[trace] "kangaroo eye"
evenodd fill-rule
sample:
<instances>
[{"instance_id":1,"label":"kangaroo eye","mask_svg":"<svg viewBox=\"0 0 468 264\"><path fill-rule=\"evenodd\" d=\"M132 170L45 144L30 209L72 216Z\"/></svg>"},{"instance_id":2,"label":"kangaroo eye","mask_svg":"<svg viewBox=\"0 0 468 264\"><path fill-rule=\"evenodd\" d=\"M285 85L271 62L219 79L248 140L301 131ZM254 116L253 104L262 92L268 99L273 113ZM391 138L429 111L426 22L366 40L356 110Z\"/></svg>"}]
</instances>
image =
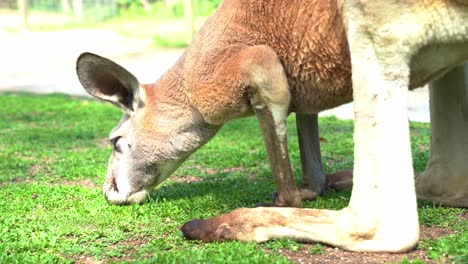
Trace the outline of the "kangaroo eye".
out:
<instances>
[{"instance_id":1,"label":"kangaroo eye","mask_svg":"<svg viewBox=\"0 0 468 264\"><path fill-rule=\"evenodd\" d=\"M121 137L117 137L110 140L110 141L114 150L119 153L122 153L122 150L120 144L118 142Z\"/></svg>"}]
</instances>

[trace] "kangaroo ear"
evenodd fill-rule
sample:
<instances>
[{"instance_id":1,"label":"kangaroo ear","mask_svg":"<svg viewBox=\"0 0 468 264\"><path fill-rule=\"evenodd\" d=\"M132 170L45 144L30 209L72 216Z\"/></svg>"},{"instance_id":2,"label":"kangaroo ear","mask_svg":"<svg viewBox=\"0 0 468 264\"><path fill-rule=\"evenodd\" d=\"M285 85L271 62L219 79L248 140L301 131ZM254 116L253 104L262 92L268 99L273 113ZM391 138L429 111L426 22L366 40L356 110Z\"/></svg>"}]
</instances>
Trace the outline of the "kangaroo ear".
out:
<instances>
[{"instance_id":1,"label":"kangaroo ear","mask_svg":"<svg viewBox=\"0 0 468 264\"><path fill-rule=\"evenodd\" d=\"M90 53L83 53L78 57L76 67L77 74L80 81L86 91L95 97L112 103L116 105L126 112L133 111L138 102L138 94L139 84L136 78L129 72L121 66L110 60L100 56Z\"/></svg>"}]
</instances>

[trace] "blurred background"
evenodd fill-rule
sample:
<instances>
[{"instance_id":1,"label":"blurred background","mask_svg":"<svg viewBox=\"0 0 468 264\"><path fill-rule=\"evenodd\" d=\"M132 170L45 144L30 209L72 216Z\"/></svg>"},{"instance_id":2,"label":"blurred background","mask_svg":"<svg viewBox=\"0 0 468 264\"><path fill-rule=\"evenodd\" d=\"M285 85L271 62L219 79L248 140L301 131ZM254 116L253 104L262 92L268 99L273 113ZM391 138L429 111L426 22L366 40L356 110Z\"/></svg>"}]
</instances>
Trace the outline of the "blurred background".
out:
<instances>
[{"instance_id":1,"label":"blurred background","mask_svg":"<svg viewBox=\"0 0 468 264\"><path fill-rule=\"evenodd\" d=\"M95 28L111 30L130 37L151 38L158 46L184 47L189 43L190 37L216 8L221 0L0 0L0 24L3 30L11 32L20 30L41 31L60 30L82 28Z\"/></svg>"},{"instance_id":2,"label":"blurred background","mask_svg":"<svg viewBox=\"0 0 468 264\"><path fill-rule=\"evenodd\" d=\"M83 52L92 52L110 58L125 67L143 83L154 82L176 61L190 41L193 35L210 15L214 12L221 0L0 0L0 91L24 91L38 93L47 93L56 92L76 95L87 96L78 81L75 71L75 59ZM428 98L427 88L411 91L408 104L411 121L429 121ZM343 119L353 119L352 103L325 112L320 115L334 115Z\"/></svg>"},{"instance_id":3,"label":"blurred background","mask_svg":"<svg viewBox=\"0 0 468 264\"><path fill-rule=\"evenodd\" d=\"M128 69L142 82L153 82L176 61L190 41L194 33L215 10L221 0L0 0L0 91L26 91L38 93L60 92L75 95L86 95L78 82L74 68L76 58L84 51L93 52L114 60Z\"/></svg>"}]
</instances>

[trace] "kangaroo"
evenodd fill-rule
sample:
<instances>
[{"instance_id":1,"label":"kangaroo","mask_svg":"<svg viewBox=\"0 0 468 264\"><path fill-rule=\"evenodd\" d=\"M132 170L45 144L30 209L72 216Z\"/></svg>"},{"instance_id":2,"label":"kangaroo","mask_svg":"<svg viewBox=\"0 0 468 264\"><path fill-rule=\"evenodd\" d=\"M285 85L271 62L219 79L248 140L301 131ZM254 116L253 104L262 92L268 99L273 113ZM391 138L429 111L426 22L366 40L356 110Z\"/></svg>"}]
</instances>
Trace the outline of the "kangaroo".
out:
<instances>
[{"instance_id":1,"label":"kangaroo","mask_svg":"<svg viewBox=\"0 0 468 264\"><path fill-rule=\"evenodd\" d=\"M267 21L262 21L271 11L259 5L253 11L264 15L250 17L248 12L240 13L236 7L243 1L225 1L207 22L175 65L154 84L140 85L133 75L112 61L90 53L84 53L77 59L77 73L80 81L88 93L100 99L111 102L121 108L124 113L122 119L110 134L113 151L110 158L107 178L104 185L105 195L108 201L115 204L142 203L150 190L165 179L191 154L213 137L222 125L230 120L255 114L258 118L266 146L270 163L278 192L274 204L278 206L300 206L302 199L310 199L321 193L325 187L326 179L322 171L317 123L317 113L324 109L331 108L350 101L352 97L348 44L338 36L344 33L343 24L334 13L327 13L317 25L324 25L319 34L309 30L304 20L301 26L294 26L292 20L286 25L294 30L292 39ZM286 116L292 112L296 112L304 183L300 190L295 186L288 154L286 134ZM310 2L303 7L293 10L292 16L308 16L307 12L301 14L314 3Z\"/></svg>"},{"instance_id":2,"label":"kangaroo","mask_svg":"<svg viewBox=\"0 0 468 264\"><path fill-rule=\"evenodd\" d=\"M353 187L349 206L339 211L309 209L260 207L251 209L241 208L226 214L203 220L193 220L184 224L181 230L186 238L207 241L220 240L265 241L271 239L286 238L302 241L315 241L354 251L375 251L402 252L414 249L419 239L419 231L416 196L446 205L468 207L468 201L468 64L463 64L468 58L468 1L461 0L407 1L384 0L380 1L353 0L277 1L223 1L214 17L227 17L229 22L217 25L227 34L244 35L247 30L251 45L261 44L272 48L280 59L288 79L291 100L290 110L310 113L333 105L332 100L349 99L350 87L348 81L352 81L355 114ZM414 179L406 104L408 90L430 82L431 140L429 161L425 172ZM276 87L278 82L272 83L256 77L276 64L271 61L269 65L255 66L251 76L260 95L264 87ZM273 105L270 109L273 117L278 116L278 108ZM244 66L245 57L237 56L239 63ZM245 25L255 24L253 29L245 30ZM295 38L299 34L301 42L298 46ZM308 84L306 76L314 80Z\"/></svg>"},{"instance_id":3,"label":"kangaroo","mask_svg":"<svg viewBox=\"0 0 468 264\"><path fill-rule=\"evenodd\" d=\"M120 123L109 133L113 147L104 189L107 201L117 204L142 202L152 188L168 177L191 154L212 138L223 124L235 118L256 115L262 131L278 193L275 204L281 206L299 206L303 197L316 195L323 190L325 178L321 170L316 123L316 113L355 100L355 160L352 197L348 208L338 211L286 208L270 208L238 209L228 214L205 220L192 220L181 229L187 238L207 241L231 239L262 241L281 237L309 241L318 241L351 250L372 251L403 251L412 249L417 242L419 233L415 195L447 205L467 206L467 199L468 143L464 138L468 131L465 68L455 66L468 59L468 2L459 0L410 1L318 0L295 1L267 0L225 0L203 26L183 55L171 69L154 84L140 85L134 76L114 62L93 54L84 53L77 60L77 76L90 95L117 105L124 113ZM431 85L431 157L426 172L417 178L415 189L405 100L409 89L413 89L447 73L444 77ZM293 111L297 115L301 157L305 185L299 189L294 184L288 155L285 118Z\"/></svg>"}]
</instances>

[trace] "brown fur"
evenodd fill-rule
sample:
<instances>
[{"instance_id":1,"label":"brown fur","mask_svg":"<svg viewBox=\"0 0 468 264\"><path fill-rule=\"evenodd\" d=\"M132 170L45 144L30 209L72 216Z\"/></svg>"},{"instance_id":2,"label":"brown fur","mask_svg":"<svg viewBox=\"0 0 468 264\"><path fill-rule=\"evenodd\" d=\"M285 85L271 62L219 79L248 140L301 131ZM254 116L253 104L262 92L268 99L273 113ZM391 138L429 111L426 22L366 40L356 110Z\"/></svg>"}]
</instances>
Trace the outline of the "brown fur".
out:
<instances>
[{"instance_id":1,"label":"brown fur","mask_svg":"<svg viewBox=\"0 0 468 264\"><path fill-rule=\"evenodd\" d=\"M268 154L279 193L276 205L299 206L301 198L295 185L284 135L277 135L278 127L285 127L285 120L274 120L272 125L267 117L277 115L282 119L289 112L299 112L307 115L348 102L352 97L349 54L338 6L335 1L245 1L227 0L222 2L215 13L202 28L187 50L174 66L154 84L132 87L136 79L123 68L103 58L83 55L78 61L78 74L85 88L96 97L109 101L121 107L132 118L127 118L129 125L117 132L131 149L129 173L124 172L138 188L132 189L129 195L143 189L147 190L160 182L187 157L212 137L221 125L235 118L254 114L254 107L267 107L256 112L263 131L264 139L267 144ZM305 185L301 189L302 199L312 199L324 190L324 178L320 163L318 143L318 128L303 125L298 135L315 137L306 144L301 144L302 153L309 153L308 157L303 159ZM118 173L119 162L114 162L115 169L110 169L106 182L111 183ZM116 194L120 204L126 195ZM112 72L114 68L122 73L116 75ZM308 117L298 122L308 122ZM316 147L307 146L315 142ZM160 166L167 166L164 170L160 170Z\"/></svg>"},{"instance_id":2,"label":"brown fur","mask_svg":"<svg viewBox=\"0 0 468 264\"><path fill-rule=\"evenodd\" d=\"M289 2L283 1L253 1L249 4L244 1L226 1L217 12L225 12L224 8L232 8L220 17L235 18L222 29L234 41L244 37L248 45L264 44L273 48L280 58L287 73L291 92L291 111L314 113L351 99L351 75L350 58L351 54L355 105L355 176L352 196L349 206L339 211L322 211L318 216L305 209L273 208L236 211L203 221L215 221L222 219L221 226L237 226L229 234L239 240L262 241L278 238L323 242L350 250L404 252L415 248L419 235L417 208L406 109L407 90L429 82L451 70L442 80L431 84L431 127L435 139L431 143L431 159L426 174L417 180L417 190L424 190L418 185L425 185L438 193L425 192L432 200L449 205L466 206L466 190L465 185L468 168L461 160L467 160L466 139L458 133L468 132L467 118L461 114L466 103L466 94L468 66L453 68L468 59L468 14L467 1L436 0L432 1L402 0L373 1L369 0L338 0L336 4L326 1ZM349 172L334 174L330 179L340 185L349 185ZM191 221L181 228L192 239ZM210 111L200 104L203 113L210 117ZM235 8L244 10L244 15L236 16ZM346 25L346 35L351 53L349 53L342 18ZM237 35L231 32L248 27ZM285 218L286 224L276 224ZM195 44L196 49L203 49Z\"/></svg>"},{"instance_id":3,"label":"brown fur","mask_svg":"<svg viewBox=\"0 0 468 264\"><path fill-rule=\"evenodd\" d=\"M208 122L221 124L230 119L252 113L248 101L245 76L240 64L243 58L240 50L249 46L266 45L272 48L277 54L287 74L291 93L291 111L315 113L348 102L352 99L348 46L344 34L344 28L335 1L238 1L228 0L222 2L216 13L208 20L178 63L171 70L181 70L184 82L180 84L193 106L199 110ZM167 75L160 80L165 81L175 75ZM180 87L171 86L174 90Z\"/></svg>"},{"instance_id":4,"label":"brown fur","mask_svg":"<svg viewBox=\"0 0 468 264\"><path fill-rule=\"evenodd\" d=\"M447 0L421 1L388 0L384 1L352 0L281 1L225 0L201 30L179 61L153 86L138 87L136 79L123 68L106 59L90 54L80 56L77 69L80 80L91 94L120 106L124 111L124 118L111 136L115 145L104 190L108 200L116 204L142 202L151 188L166 178L192 153L213 137L220 126L231 119L256 113L267 147L268 155L280 196L288 200L280 206L299 206L301 197L296 189L287 151L285 119L289 111L309 115L297 121L315 120L312 115L355 98L355 176L350 206L339 211L293 209L289 208L241 209L207 220L188 222L182 229L188 238L210 241L214 239L232 239L262 241L282 237L305 241L319 241L351 250L400 252L412 249L417 244L419 233L406 105L407 89L434 79L468 58L468 26L468 8ZM442 92L431 100L431 115L438 138L446 134L448 148L439 140L431 141L431 153L437 166L417 181L432 189L436 183L448 186L457 197L467 197L462 178L468 170L465 164L468 146L464 137L468 129L466 122L450 99L464 96L451 96L448 89L432 88ZM303 167L316 173L320 172L318 144L300 144L302 160L311 163ZM465 92L466 71L462 70L436 86L441 88L446 82L458 93ZM313 126L299 125L299 136L313 135L318 143L318 133ZM447 164L458 172L450 174L438 169ZM325 184L323 177L311 177L313 183ZM444 130L445 123L453 123L457 129ZM335 175L339 183L346 183L341 175ZM438 194L433 200L445 202ZM353 92L351 88L351 61L352 67ZM457 203L467 201L448 199ZM310 193L319 192L311 187Z\"/></svg>"},{"instance_id":5,"label":"brown fur","mask_svg":"<svg viewBox=\"0 0 468 264\"><path fill-rule=\"evenodd\" d=\"M156 142L161 142L177 130L169 124L165 125L163 118L167 116L174 120L190 119L190 112L198 112L207 124L219 126L233 119L253 114L254 100L267 100L263 104L273 103L287 106L290 112L315 113L350 101L352 97L349 54L343 26L336 1L243 1L227 0L222 2L216 12L204 25L187 50L174 66L153 86L142 87L146 97L143 104L148 104L134 117L133 126L140 141L149 146ZM287 152L287 145L283 146L285 139L277 138L275 127L267 117L272 115L270 109L257 112L264 136L279 195L275 201L275 205L299 206L301 198L295 186ZM303 199L310 199L321 193L324 187L323 173L320 166L314 165L313 169L309 169L303 179L311 183L300 189ZM267 87L280 82L274 72L278 70L284 71L287 79L287 96L280 91L284 88L272 90L269 98L255 99L256 90L262 78L267 78ZM285 149L286 156L282 157L278 154L280 149ZM311 134L309 127L300 133ZM304 164L311 161L303 159ZM158 156L147 152L146 155ZM282 69L275 69L279 64ZM198 143L192 147L199 148Z\"/></svg>"}]
</instances>

